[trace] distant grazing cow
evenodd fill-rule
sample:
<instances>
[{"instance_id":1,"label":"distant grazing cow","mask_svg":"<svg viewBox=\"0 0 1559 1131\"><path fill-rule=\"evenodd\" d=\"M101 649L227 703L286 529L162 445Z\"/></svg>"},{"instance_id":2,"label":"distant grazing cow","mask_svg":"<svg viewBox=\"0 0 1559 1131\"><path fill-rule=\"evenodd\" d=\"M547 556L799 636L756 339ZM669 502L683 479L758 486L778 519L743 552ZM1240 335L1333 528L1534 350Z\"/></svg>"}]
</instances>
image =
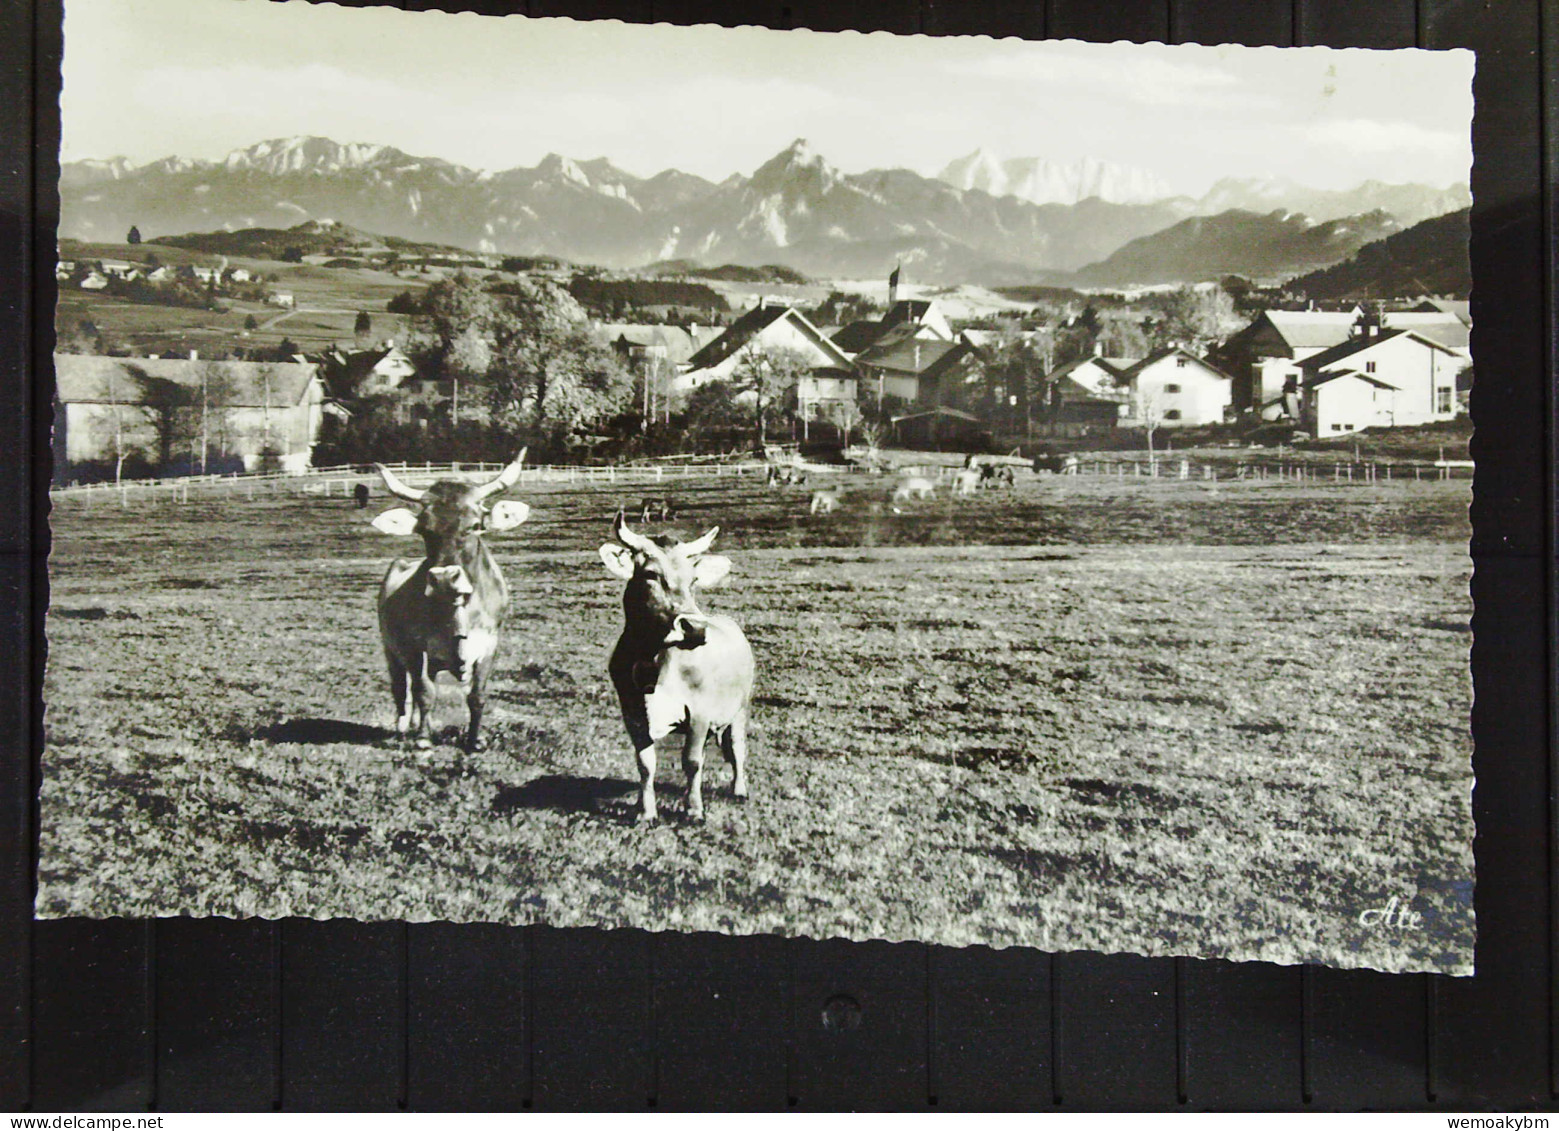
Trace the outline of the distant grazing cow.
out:
<instances>
[{"instance_id":1,"label":"distant grazing cow","mask_svg":"<svg viewBox=\"0 0 1559 1131\"><path fill-rule=\"evenodd\" d=\"M973 494L983 479L981 470L977 468L965 468L957 472L953 479L953 492L962 495Z\"/></svg>"},{"instance_id":2,"label":"distant grazing cow","mask_svg":"<svg viewBox=\"0 0 1559 1131\"><path fill-rule=\"evenodd\" d=\"M810 511L812 515L832 513L840 503L840 495L838 490L830 488L816 490L812 493L810 503Z\"/></svg>"},{"instance_id":3,"label":"distant grazing cow","mask_svg":"<svg viewBox=\"0 0 1559 1131\"><path fill-rule=\"evenodd\" d=\"M986 464L980 467L979 472L980 476L979 485L986 489L994 489L1004 487L1010 488L1015 486L1015 471L1011 466Z\"/></svg>"},{"instance_id":4,"label":"distant grazing cow","mask_svg":"<svg viewBox=\"0 0 1559 1131\"><path fill-rule=\"evenodd\" d=\"M489 507L486 500L511 488L520 476L524 451L494 479L477 486L447 478L421 490L407 486L385 467L375 465L390 493L416 506L398 507L379 515L372 524L384 534L422 536L426 556L396 559L385 573L378 600L379 621L397 712L397 729L402 735L414 730L418 748L431 748L430 709L434 676L445 670L464 687L470 716L464 746L479 750L484 686L496 654L509 592L501 572L482 535L512 528L525 521L530 509L524 502L500 501Z\"/></svg>"},{"instance_id":5,"label":"distant grazing cow","mask_svg":"<svg viewBox=\"0 0 1559 1131\"><path fill-rule=\"evenodd\" d=\"M640 771L640 821L655 821L656 741L678 730L686 733L682 762L688 779L688 814L695 819L703 818L702 777L705 743L713 730L734 770L734 796L746 799L746 726L755 668L752 652L739 625L730 617L706 614L698 608L694 590L719 584L731 567L728 558L707 554L719 530L717 526L690 544L669 536L648 537L631 531L620 514L613 524L613 541L600 546L600 555L609 572L627 583L623 598L625 624L608 666Z\"/></svg>"},{"instance_id":6,"label":"distant grazing cow","mask_svg":"<svg viewBox=\"0 0 1559 1131\"><path fill-rule=\"evenodd\" d=\"M927 500L935 497L935 486L930 479L920 476L911 476L900 481L891 493L890 505L895 513L902 513L898 504L908 499Z\"/></svg>"},{"instance_id":7,"label":"distant grazing cow","mask_svg":"<svg viewBox=\"0 0 1559 1131\"><path fill-rule=\"evenodd\" d=\"M798 468L772 465L767 468L765 483L769 487L800 486L806 482L806 474Z\"/></svg>"},{"instance_id":8,"label":"distant grazing cow","mask_svg":"<svg viewBox=\"0 0 1559 1131\"><path fill-rule=\"evenodd\" d=\"M675 519L676 508L673 500L669 497L647 497L643 499L640 511L640 521L646 523L652 521L671 521Z\"/></svg>"}]
</instances>

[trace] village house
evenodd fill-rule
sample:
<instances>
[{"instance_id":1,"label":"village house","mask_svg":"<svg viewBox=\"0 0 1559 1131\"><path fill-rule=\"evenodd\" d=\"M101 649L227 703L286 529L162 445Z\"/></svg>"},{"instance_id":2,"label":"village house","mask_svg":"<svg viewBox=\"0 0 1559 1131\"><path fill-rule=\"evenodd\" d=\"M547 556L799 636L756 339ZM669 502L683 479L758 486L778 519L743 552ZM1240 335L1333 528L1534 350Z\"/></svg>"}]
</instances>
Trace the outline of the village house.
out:
<instances>
[{"instance_id":1,"label":"village house","mask_svg":"<svg viewBox=\"0 0 1559 1131\"><path fill-rule=\"evenodd\" d=\"M1212 364L1179 347L1164 347L1129 367L1123 375L1128 391L1128 411L1119 421L1126 426L1144 426L1151 423L1168 428L1203 426L1223 422L1232 403L1232 379Z\"/></svg>"},{"instance_id":2,"label":"village house","mask_svg":"<svg viewBox=\"0 0 1559 1131\"><path fill-rule=\"evenodd\" d=\"M1413 308L1413 312L1447 314L1456 318L1466 326L1471 328L1470 302L1466 300L1457 300L1434 298L1426 298L1419 301Z\"/></svg>"},{"instance_id":3,"label":"village house","mask_svg":"<svg viewBox=\"0 0 1559 1131\"><path fill-rule=\"evenodd\" d=\"M682 394L714 381L730 381L742 365L770 351L788 351L806 360L811 371L786 393L803 421L830 417L854 407L856 399L856 379L848 358L795 307L760 302L689 358L684 371L673 377L672 392Z\"/></svg>"},{"instance_id":4,"label":"village house","mask_svg":"<svg viewBox=\"0 0 1559 1131\"><path fill-rule=\"evenodd\" d=\"M1076 359L1052 371L1048 378L1049 399L1043 424L1052 435L1080 436L1116 427L1142 427L1151 420L1155 427L1193 427L1223 422L1232 399L1232 379L1205 360L1180 347L1164 347L1141 359L1095 356Z\"/></svg>"},{"instance_id":5,"label":"village house","mask_svg":"<svg viewBox=\"0 0 1559 1131\"><path fill-rule=\"evenodd\" d=\"M691 324L685 328L673 325L618 323L599 323L595 329L631 369L651 362L677 368L690 361L693 355L720 336L723 330L719 327Z\"/></svg>"},{"instance_id":6,"label":"village house","mask_svg":"<svg viewBox=\"0 0 1559 1131\"><path fill-rule=\"evenodd\" d=\"M80 289L87 290L104 290L108 285L108 278L104 275L92 270L79 284Z\"/></svg>"},{"instance_id":7,"label":"village house","mask_svg":"<svg viewBox=\"0 0 1559 1131\"><path fill-rule=\"evenodd\" d=\"M1454 350L1415 330L1372 328L1355 338L1304 360L1300 382L1301 418L1318 438L1373 427L1409 426L1454 419L1459 412L1457 380L1465 367L1464 359Z\"/></svg>"},{"instance_id":8,"label":"village house","mask_svg":"<svg viewBox=\"0 0 1559 1131\"><path fill-rule=\"evenodd\" d=\"M1283 417L1283 392L1303 379L1302 362L1345 343L1358 334L1361 326L1374 318L1358 306L1346 311L1265 311L1229 341L1225 350L1234 360L1234 407L1239 411L1252 410L1269 420ZM1381 313L1377 323L1388 329L1410 329L1436 342L1470 362L1470 324L1463 304L1447 304L1447 309L1421 303L1414 311Z\"/></svg>"},{"instance_id":9,"label":"village house","mask_svg":"<svg viewBox=\"0 0 1559 1131\"><path fill-rule=\"evenodd\" d=\"M897 300L890 297L890 308L881 320L857 320L836 331L831 338L835 346L853 359L875 347L885 347L896 341L915 339L926 341L952 341L955 336L945 316L933 300Z\"/></svg>"},{"instance_id":10,"label":"village house","mask_svg":"<svg viewBox=\"0 0 1559 1131\"><path fill-rule=\"evenodd\" d=\"M416 375L416 367L409 357L397 347L393 340L386 340L379 348L360 350L333 349L322 356L322 375L331 396L347 400L384 394L397 390Z\"/></svg>"},{"instance_id":11,"label":"village house","mask_svg":"<svg viewBox=\"0 0 1559 1131\"><path fill-rule=\"evenodd\" d=\"M1097 396L1110 396L1122 387L1127 371L1142 359L1126 357L1106 357L1097 353L1074 360L1056 368L1049 375L1050 383L1068 381L1081 393Z\"/></svg>"},{"instance_id":12,"label":"village house","mask_svg":"<svg viewBox=\"0 0 1559 1131\"><path fill-rule=\"evenodd\" d=\"M906 405L929 407L958 404L965 399L965 386L977 383L984 371L979 351L965 339L924 338L913 325L904 325L883 336L876 344L855 357L856 368L866 389L877 404L889 404L894 399Z\"/></svg>"},{"instance_id":13,"label":"village house","mask_svg":"<svg viewBox=\"0 0 1559 1131\"><path fill-rule=\"evenodd\" d=\"M177 462L186 470L199 467L201 439L204 435L211 458L237 459L248 472L270 467L294 473L308 469L324 411L325 391L317 365L294 362L253 362L56 354L55 454L65 463L110 462L135 451L165 469Z\"/></svg>"},{"instance_id":14,"label":"village house","mask_svg":"<svg viewBox=\"0 0 1559 1131\"><path fill-rule=\"evenodd\" d=\"M1042 425L1052 436L1083 436L1114 428L1128 411L1129 382L1126 373L1139 359L1093 355L1073 360L1051 371L1047 378L1049 400L1042 415Z\"/></svg>"}]
</instances>

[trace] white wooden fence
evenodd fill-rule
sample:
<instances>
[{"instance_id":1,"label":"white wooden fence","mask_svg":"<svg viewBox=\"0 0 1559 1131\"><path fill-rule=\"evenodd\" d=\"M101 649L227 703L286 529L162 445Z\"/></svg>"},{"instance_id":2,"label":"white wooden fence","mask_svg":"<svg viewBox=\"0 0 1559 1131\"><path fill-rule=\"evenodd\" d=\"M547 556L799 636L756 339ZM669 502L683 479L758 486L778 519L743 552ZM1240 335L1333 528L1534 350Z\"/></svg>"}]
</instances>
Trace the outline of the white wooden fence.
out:
<instances>
[{"instance_id":1,"label":"white wooden fence","mask_svg":"<svg viewBox=\"0 0 1559 1131\"><path fill-rule=\"evenodd\" d=\"M51 499L80 499L90 503L187 502L218 497L319 496L351 497L357 484L380 485L378 473L350 465L312 469L299 473L286 472L198 476L65 485L51 489ZM518 483L537 483L650 485L690 478L762 476L768 466L762 462L688 458L679 462L662 462L608 466L554 465L525 465ZM398 477L414 486L449 477L477 479L497 474L504 464L463 462L447 463L422 462L385 464Z\"/></svg>"},{"instance_id":2,"label":"white wooden fence","mask_svg":"<svg viewBox=\"0 0 1559 1131\"><path fill-rule=\"evenodd\" d=\"M1123 480L1167 479L1275 481L1297 483L1368 483L1472 478L1472 460L1308 462L1256 458L1207 461L1170 454L1150 458L1145 455L1090 455L1076 461L1074 474ZM132 503L186 502L223 497L316 496L349 498L358 484L379 485L379 475L352 465L288 473L233 474L67 485L51 489L51 498L128 506ZM526 465L519 483L647 486L692 478L763 477L770 464L750 459L734 461L725 456L669 459L614 466ZM496 474L505 465L494 463L423 463L385 465L413 486L448 477L480 478ZM956 468L898 468L922 473L955 472ZM807 464L805 471L843 471L847 468Z\"/></svg>"},{"instance_id":3,"label":"white wooden fence","mask_svg":"<svg viewBox=\"0 0 1559 1131\"><path fill-rule=\"evenodd\" d=\"M1105 457L1086 458L1077 461L1075 474L1127 479L1153 478L1162 479L1232 480L1351 483L1372 483L1394 481L1431 481L1473 477L1474 461L1443 460L1424 461L1372 460L1325 462L1304 462L1264 459L1205 461L1165 454L1156 458L1140 457L1127 458Z\"/></svg>"}]
</instances>

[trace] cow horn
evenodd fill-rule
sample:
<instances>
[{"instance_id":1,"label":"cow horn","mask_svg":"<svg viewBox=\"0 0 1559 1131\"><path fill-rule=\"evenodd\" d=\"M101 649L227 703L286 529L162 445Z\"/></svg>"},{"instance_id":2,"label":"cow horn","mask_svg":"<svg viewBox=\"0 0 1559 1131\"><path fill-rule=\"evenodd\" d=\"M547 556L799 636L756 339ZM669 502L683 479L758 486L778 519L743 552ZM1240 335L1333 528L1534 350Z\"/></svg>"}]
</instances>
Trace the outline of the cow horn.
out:
<instances>
[{"instance_id":1,"label":"cow horn","mask_svg":"<svg viewBox=\"0 0 1559 1131\"><path fill-rule=\"evenodd\" d=\"M474 489L474 499L479 500L494 494L506 491L515 485L520 476L524 458L529 448L524 448L515 459L492 480Z\"/></svg>"},{"instance_id":2,"label":"cow horn","mask_svg":"<svg viewBox=\"0 0 1559 1131\"><path fill-rule=\"evenodd\" d=\"M414 502L421 501L426 494L425 490L416 489L406 485L386 467L380 464L374 464L375 469L379 472L386 486L391 493L403 499Z\"/></svg>"},{"instance_id":3,"label":"cow horn","mask_svg":"<svg viewBox=\"0 0 1559 1131\"><path fill-rule=\"evenodd\" d=\"M720 527L716 526L709 530L706 534L692 542L683 544L682 550L686 557L695 557L708 551L719 532Z\"/></svg>"},{"instance_id":4,"label":"cow horn","mask_svg":"<svg viewBox=\"0 0 1559 1131\"><path fill-rule=\"evenodd\" d=\"M613 526L613 537L624 546L632 550L649 553L653 552L656 548L651 540L643 535L637 534L628 529L623 512L619 510L614 519Z\"/></svg>"}]
</instances>

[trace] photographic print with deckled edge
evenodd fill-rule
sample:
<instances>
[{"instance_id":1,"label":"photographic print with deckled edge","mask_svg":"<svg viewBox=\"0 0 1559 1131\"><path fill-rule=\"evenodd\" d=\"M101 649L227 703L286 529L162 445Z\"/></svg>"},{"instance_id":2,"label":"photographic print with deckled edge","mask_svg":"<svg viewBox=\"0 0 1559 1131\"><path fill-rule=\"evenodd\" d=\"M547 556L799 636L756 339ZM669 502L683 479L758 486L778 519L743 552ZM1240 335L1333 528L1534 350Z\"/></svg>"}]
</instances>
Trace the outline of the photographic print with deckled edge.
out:
<instances>
[{"instance_id":1,"label":"photographic print with deckled edge","mask_svg":"<svg viewBox=\"0 0 1559 1131\"><path fill-rule=\"evenodd\" d=\"M65 32L48 658L38 914L452 920L928 941L1471 974L1474 948L1469 649L1471 53L1139 45L691 28L206 0L70 0Z\"/></svg>"}]
</instances>

